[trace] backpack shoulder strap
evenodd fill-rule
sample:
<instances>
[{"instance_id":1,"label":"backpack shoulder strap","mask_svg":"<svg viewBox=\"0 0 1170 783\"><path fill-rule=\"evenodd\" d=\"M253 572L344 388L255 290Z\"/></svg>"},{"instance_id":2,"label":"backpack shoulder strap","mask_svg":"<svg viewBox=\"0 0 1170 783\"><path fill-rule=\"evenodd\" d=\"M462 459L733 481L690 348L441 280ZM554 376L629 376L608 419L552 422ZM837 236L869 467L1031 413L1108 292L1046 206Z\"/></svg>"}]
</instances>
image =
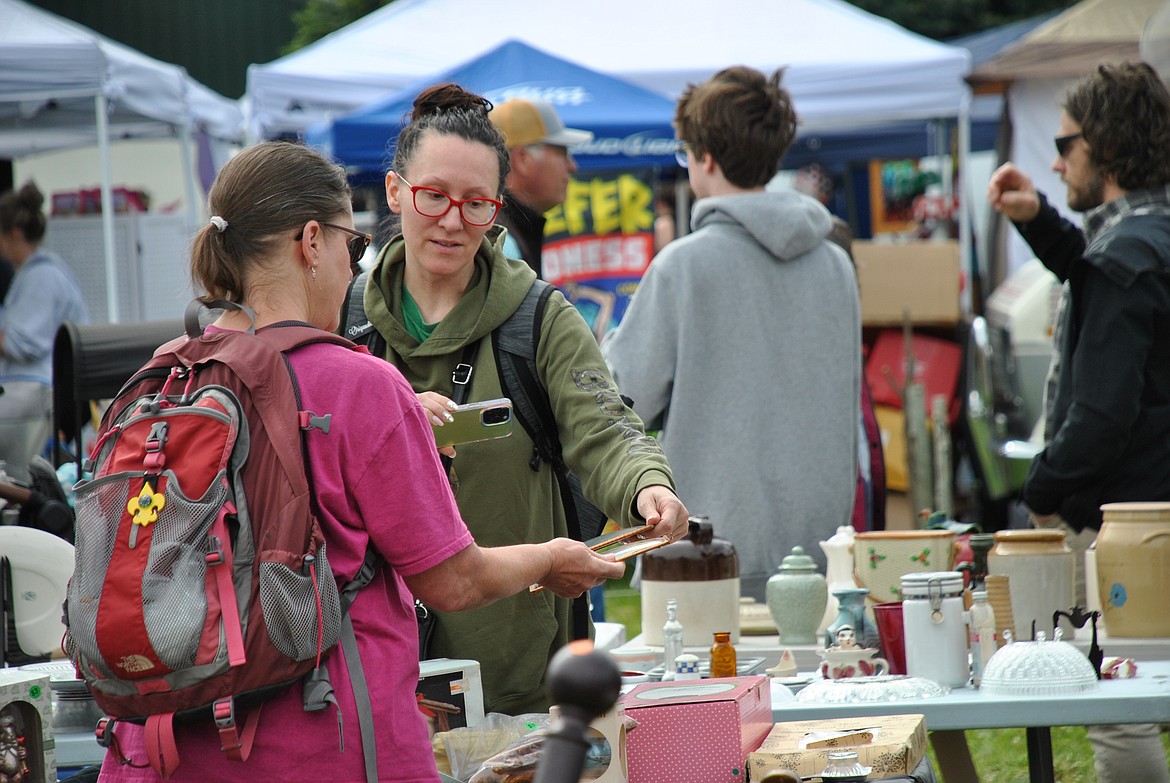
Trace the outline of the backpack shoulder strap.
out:
<instances>
[{"instance_id":1,"label":"backpack shoulder strap","mask_svg":"<svg viewBox=\"0 0 1170 783\"><path fill-rule=\"evenodd\" d=\"M536 365L536 356L547 302L555 287L546 281L536 278L516 311L493 332L492 344L503 393L512 400L515 416L535 444L535 453L530 465L534 471L539 469L539 461L544 460L559 470L563 467L560 442L547 391L540 381Z\"/></svg>"},{"instance_id":2,"label":"backpack shoulder strap","mask_svg":"<svg viewBox=\"0 0 1170 783\"><path fill-rule=\"evenodd\" d=\"M363 271L351 281L347 294L341 320L341 335L359 345L365 345L373 356L381 357L385 354L386 342L367 316L364 306L364 292L370 275L370 271Z\"/></svg>"}]
</instances>

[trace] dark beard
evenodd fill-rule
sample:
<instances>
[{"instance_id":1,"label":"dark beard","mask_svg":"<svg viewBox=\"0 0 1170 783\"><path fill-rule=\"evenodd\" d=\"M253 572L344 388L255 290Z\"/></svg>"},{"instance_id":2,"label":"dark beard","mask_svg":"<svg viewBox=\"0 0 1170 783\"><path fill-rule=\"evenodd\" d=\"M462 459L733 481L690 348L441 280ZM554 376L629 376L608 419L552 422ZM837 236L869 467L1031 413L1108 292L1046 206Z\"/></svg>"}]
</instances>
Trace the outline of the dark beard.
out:
<instances>
[{"instance_id":1,"label":"dark beard","mask_svg":"<svg viewBox=\"0 0 1170 783\"><path fill-rule=\"evenodd\" d=\"M1095 174L1083 189L1074 189L1070 186L1068 192L1067 200L1069 208L1078 212L1085 212L1101 205L1104 201L1104 182L1100 174Z\"/></svg>"}]
</instances>

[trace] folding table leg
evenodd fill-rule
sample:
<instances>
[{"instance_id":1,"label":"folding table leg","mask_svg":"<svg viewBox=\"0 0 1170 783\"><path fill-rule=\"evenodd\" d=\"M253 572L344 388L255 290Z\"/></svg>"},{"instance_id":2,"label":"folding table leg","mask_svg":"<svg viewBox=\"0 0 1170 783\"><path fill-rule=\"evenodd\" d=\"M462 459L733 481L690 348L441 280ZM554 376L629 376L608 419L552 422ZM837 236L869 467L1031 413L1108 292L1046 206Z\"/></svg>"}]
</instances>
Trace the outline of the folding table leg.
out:
<instances>
[{"instance_id":1,"label":"folding table leg","mask_svg":"<svg viewBox=\"0 0 1170 783\"><path fill-rule=\"evenodd\" d=\"M1026 731L1026 741L1028 753L1029 771L1029 778L1032 783L1055 783L1053 756L1051 740L1051 731L1049 727L1028 727Z\"/></svg>"},{"instance_id":2,"label":"folding table leg","mask_svg":"<svg viewBox=\"0 0 1170 783\"><path fill-rule=\"evenodd\" d=\"M979 783L979 779L970 754L965 732L961 730L930 731L929 736L938 764L938 770L944 783Z\"/></svg>"}]
</instances>

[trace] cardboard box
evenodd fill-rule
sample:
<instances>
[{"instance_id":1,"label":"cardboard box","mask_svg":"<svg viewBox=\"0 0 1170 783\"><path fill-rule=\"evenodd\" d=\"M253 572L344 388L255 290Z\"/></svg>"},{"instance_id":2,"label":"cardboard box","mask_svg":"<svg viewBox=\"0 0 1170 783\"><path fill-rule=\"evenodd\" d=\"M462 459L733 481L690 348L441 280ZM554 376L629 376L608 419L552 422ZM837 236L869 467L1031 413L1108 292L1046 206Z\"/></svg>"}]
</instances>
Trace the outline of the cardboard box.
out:
<instances>
[{"instance_id":1,"label":"cardboard box","mask_svg":"<svg viewBox=\"0 0 1170 783\"><path fill-rule=\"evenodd\" d=\"M627 753L630 783L661 783L665 781L684 781L688 783L743 783L748 754L757 748L772 727L771 701L769 679L763 675L658 683L645 683L636 686L621 699L626 715L638 723L628 734Z\"/></svg>"},{"instance_id":2,"label":"cardboard box","mask_svg":"<svg viewBox=\"0 0 1170 783\"><path fill-rule=\"evenodd\" d=\"M849 750L856 750L861 765L872 767L868 780L910 774L920 762L926 751L927 734L924 716L920 714L896 715L777 723L757 750L748 756L749 778L757 780L770 769L783 768L795 770L803 777L817 775L827 767L829 752L838 749L827 743L825 747L807 748L808 743L830 736L851 731L868 730L874 735L872 741L858 745L849 745Z\"/></svg>"},{"instance_id":3,"label":"cardboard box","mask_svg":"<svg viewBox=\"0 0 1170 783\"><path fill-rule=\"evenodd\" d=\"M862 323L867 326L900 326L903 322L903 312L908 309L911 322L917 324L955 324L961 318L959 297L961 280L958 242L952 240L926 241L897 244L854 241L852 249L857 269L860 294Z\"/></svg>"},{"instance_id":4,"label":"cardboard box","mask_svg":"<svg viewBox=\"0 0 1170 783\"><path fill-rule=\"evenodd\" d=\"M10 728L14 737L23 737L24 763L28 771L21 779L27 783L47 783L57 780L49 675L41 673L25 672L15 668L0 669L0 748L4 747Z\"/></svg>"},{"instance_id":5,"label":"cardboard box","mask_svg":"<svg viewBox=\"0 0 1170 783\"><path fill-rule=\"evenodd\" d=\"M430 735L458 727L475 727L484 719L482 684L479 662L472 660L440 658L420 661L420 677L416 695L420 711L427 717Z\"/></svg>"}]
</instances>

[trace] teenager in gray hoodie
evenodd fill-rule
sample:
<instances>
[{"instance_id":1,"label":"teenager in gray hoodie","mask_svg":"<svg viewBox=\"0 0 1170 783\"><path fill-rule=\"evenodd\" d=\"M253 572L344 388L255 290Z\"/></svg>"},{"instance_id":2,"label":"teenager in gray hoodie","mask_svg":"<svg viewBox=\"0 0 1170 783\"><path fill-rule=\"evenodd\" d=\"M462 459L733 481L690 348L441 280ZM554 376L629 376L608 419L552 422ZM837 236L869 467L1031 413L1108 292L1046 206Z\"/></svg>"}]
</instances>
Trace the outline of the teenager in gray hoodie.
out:
<instances>
[{"instance_id":1,"label":"teenager in gray hoodie","mask_svg":"<svg viewBox=\"0 0 1170 783\"><path fill-rule=\"evenodd\" d=\"M692 214L693 233L668 244L653 261L620 325L602 348L619 385L648 426L658 428L678 489L693 513L709 515L716 535L730 540L738 552L742 594L763 598L766 581L796 544L824 564L818 543L849 523L857 479L861 340L858 292L850 262L843 251L827 239L831 215L818 201L798 193L765 191L795 135L797 120L779 70L770 77L748 67L731 67L682 93L674 119L696 201Z\"/></svg>"}]
</instances>

